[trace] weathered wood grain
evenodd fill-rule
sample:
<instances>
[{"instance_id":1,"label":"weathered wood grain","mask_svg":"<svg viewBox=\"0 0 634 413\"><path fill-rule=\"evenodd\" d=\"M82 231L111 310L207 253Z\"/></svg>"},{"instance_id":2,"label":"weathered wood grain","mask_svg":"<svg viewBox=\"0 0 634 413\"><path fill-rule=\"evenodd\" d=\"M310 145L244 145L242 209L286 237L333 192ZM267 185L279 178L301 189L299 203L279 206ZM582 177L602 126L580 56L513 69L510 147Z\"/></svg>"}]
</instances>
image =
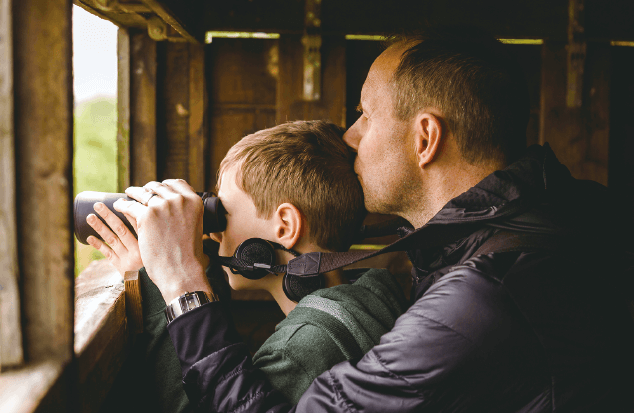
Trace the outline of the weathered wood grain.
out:
<instances>
[{"instance_id":1,"label":"weathered wood grain","mask_svg":"<svg viewBox=\"0 0 634 413\"><path fill-rule=\"evenodd\" d=\"M23 330L26 353L30 362L53 359L70 361L72 357L74 265L72 211L72 165L73 131L71 15L72 2L68 0L24 0L13 10L14 44L22 46L14 48L14 86L16 157L18 229L19 249L18 253L21 273L22 297L28 297L29 305L23 305Z\"/></svg>"},{"instance_id":2,"label":"weathered wood grain","mask_svg":"<svg viewBox=\"0 0 634 413\"><path fill-rule=\"evenodd\" d=\"M140 186L157 179L156 93L156 76L157 68L156 43L144 32L130 29L130 61L131 67L129 81L130 97L130 170L131 174L130 181L131 185Z\"/></svg>"},{"instance_id":3,"label":"weathered wood grain","mask_svg":"<svg viewBox=\"0 0 634 413\"><path fill-rule=\"evenodd\" d=\"M312 102L307 102L302 99L303 89L303 56L304 48L302 44L300 35L281 35L279 41L279 80L277 86L277 124L287 121L321 119L329 120L345 127L346 117L346 97L344 92L346 88L346 73L345 40L344 36L323 36L321 52L322 62L322 97L320 101Z\"/></svg>"},{"instance_id":4,"label":"weathered wood grain","mask_svg":"<svg viewBox=\"0 0 634 413\"><path fill-rule=\"evenodd\" d=\"M131 185L130 166L130 120L131 112L130 103L131 65L130 34L127 29L121 28L118 30L117 45L118 70L117 105L117 181L118 192L122 192Z\"/></svg>"},{"instance_id":5,"label":"weathered wood grain","mask_svg":"<svg viewBox=\"0 0 634 413\"><path fill-rule=\"evenodd\" d=\"M588 45L588 53L587 66L584 72L583 106L573 108L567 107L566 96L567 55L564 43L552 42L545 42L542 51L542 75L541 98L540 143L548 142L561 162L569 168L573 176L580 179L590 179L607 185L609 145L609 45L592 43Z\"/></svg>"},{"instance_id":6,"label":"weathered wood grain","mask_svg":"<svg viewBox=\"0 0 634 413\"><path fill-rule=\"evenodd\" d=\"M12 12L12 0L0 0L0 240L0 308L0 367L20 365L23 361L22 335L20 320L20 297L18 285L19 277L18 250L16 220L16 184L14 120L13 77Z\"/></svg>"},{"instance_id":7,"label":"weathered wood grain","mask_svg":"<svg viewBox=\"0 0 634 413\"><path fill-rule=\"evenodd\" d=\"M203 191L206 189L205 178L205 167L207 163L205 156L205 140L204 129L207 105L205 99L206 86L204 65L205 59L204 44L189 44L189 110L190 114L188 122L189 123L188 138L189 143L188 182L196 191Z\"/></svg>"},{"instance_id":8,"label":"weathered wood grain","mask_svg":"<svg viewBox=\"0 0 634 413\"><path fill-rule=\"evenodd\" d=\"M107 260L100 260L91 263L76 280L75 293L75 349L77 368L77 403L81 412L97 412L107 395L128 354L130 343L130 336L127 322L123 278Z\"/></svg>"}]
</instances>

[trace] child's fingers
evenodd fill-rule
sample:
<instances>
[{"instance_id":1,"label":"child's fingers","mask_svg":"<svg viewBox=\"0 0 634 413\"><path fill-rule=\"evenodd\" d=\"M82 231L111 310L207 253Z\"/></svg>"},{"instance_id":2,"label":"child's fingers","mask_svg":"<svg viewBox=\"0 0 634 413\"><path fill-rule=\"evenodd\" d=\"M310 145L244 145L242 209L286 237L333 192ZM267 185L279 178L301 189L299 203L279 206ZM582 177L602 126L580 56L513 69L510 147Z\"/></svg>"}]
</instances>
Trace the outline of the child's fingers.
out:
<instances>
[{"instance_id":1,"label":"child's fingers","mask_svg":"<svg viewBox=\"0 0 634 413\"><path fill-rule=\"evenodd\" d=\"M115 264L113 261L117 259L116 255L111 248L110 248L103 242L97 238L91 235L87 238L87 242L93 247L102 253L107 259Z\"/></svg>"},{"instance_id":2,"label":"child's fingers","mask_svg":"<svg viewBox=\"0 0 634 413\"><path fill-rule=\"evenodd\" d=\"M105 220L107 224L114 232L126 249L130 246L133 246L137 244L137 240L120 218L115 215L106 205L98 201L94 206L95 211ZM108 241L105 237L106 241Z\"/></svg>"},{"instance_id":3,"label":"child's fingers","mask_svg":"<svg viewBox=\"0 0 634 413\"><path fill-rule=\"evenodd\" d=\"M122 243L118 236L113 233L97 216L93 214L89 214L86 219L88 223L110 247L114 251L119 255L123 255L127 250L125 246Z\"/></svg>"}]
</instances>

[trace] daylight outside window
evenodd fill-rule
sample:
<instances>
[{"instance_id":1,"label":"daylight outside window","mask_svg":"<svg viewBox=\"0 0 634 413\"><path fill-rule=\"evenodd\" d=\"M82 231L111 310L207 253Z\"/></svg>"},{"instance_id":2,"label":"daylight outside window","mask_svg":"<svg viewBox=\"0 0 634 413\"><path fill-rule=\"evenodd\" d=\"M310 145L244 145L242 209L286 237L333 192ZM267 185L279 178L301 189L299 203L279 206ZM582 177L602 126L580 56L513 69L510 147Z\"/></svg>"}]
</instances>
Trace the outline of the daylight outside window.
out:
<instances>
[{"instance_id":1,"label":"daylight outside window","mask_svg":"<svg viewBox=\"0 0 634 413\"><path fill-rule=\"evenodd\" d=\"M92 14L77 6L73 6L73 60L75 105L74 110L74 164L73 168L74 188L74 195L87 190L109 192L116 192L116 164L117 104L116 100L117 86L117 26ZM76 277L92 260L103 258L102 254L90 246L81 244L75 240L75 253L76 257L75 272Z\"/></svg>"}]
</instances>

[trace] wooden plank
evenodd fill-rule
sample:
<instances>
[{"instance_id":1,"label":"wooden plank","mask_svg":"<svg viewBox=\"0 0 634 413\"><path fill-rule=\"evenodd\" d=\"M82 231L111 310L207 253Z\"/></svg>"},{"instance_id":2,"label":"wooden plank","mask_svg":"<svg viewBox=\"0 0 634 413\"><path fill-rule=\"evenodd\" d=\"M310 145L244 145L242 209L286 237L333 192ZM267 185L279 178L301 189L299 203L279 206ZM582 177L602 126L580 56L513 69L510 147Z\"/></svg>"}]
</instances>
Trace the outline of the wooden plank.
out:
<instances>
[{"instance_id":1,"label":"wooden plank","mask_svg":"<svg viewBox=\"0 0 634 413\"><path fill-rule=\"evenodd\" d=\"M508 38L554 38L565 39L567 20L567 0L519 0L511 2L503 0L492 0L476 2L468 0L456 0L449 2L441 2L414 0L401 0L397 3L380 0L322 0L322 34L382 34L396 31L417 29L428 24L474 25L487 29L495 35ZM208 3L205 11L204 24L205 30L257 31L302 34L304 27L304 0L247 0L239 1ZM634 34L632 27L624 27L625 31Z\"/></svg>"},{"instance_id":2,"label":"wooden plank","mask_svg":"<svg viewBox=\"0 0 634 413\"><path fill-rule=\"evenodd\" d=\"M0 307L0 366L4 367L20 365L23 361L22 335L20 320L19 271L16 220L16 183L15 156L13 119L13 71L12 64L13 60L12 33L12 2L8 0L0 0L0 240Z\"/></svg>"},{"instance_id":3,"label":"wooden plank","mask_svg":"<svg viewBox=\"0 0 634 413\"><path fill-rule=\"evenodd\" d=\"M127 29L119 28L117 42L118 70L117 107L118 112L117 129L117 184L119 192L123 192L130 184L130 100L131 65L130 35Z\"/></svg>"},{"instance_id":4,"label":"wooden plank","mask_svg":"<svg viewBox=\"0 0 634 413\"><path fill-rule=\"evenodd\" d=\"M140 0L166 23L169 25L185 39L190 42L197 43L195 42L204 43L204 34L195 23L199 20L198 17L202 10L203 4L199 1L192 3L190 0L185 8L182 2L174 2L154 0ZM179 9L179 12L174 11Z\"/></svg>"},{"instance_id":5,"label":"wooden plank","mask_svg":"<svg viewBox=\"0 0 634 413\"><path fill-rule=\"evenodd\" d=\"M148 33L130 30L130 56L131 64L129 89L130 107L130 185L140 186L157 179L156 104L156 75L157 67L156 42L149 38ZM120 88L126 86L120 84Z\"/></svg>"},{"instance_id":6,"label":"wooden plank","mask_svg":"<svg viewBox=\"0 0 634 413\"><path fill-rule=\"evenodd\" d=\"M341 36L323 36L321 55L323 75L322 80L323 87L321 100L316 102L307 102L302 100L303 88L303 47L300 35L281 35L279 41L280 54L279 73L279 79L277 93L277 123L296 120L326 119L345 127L346 121L346 97L344 92L346 88L346 77L345 38Z\"/></svg>"},{"instance_id":7,"label":"wooden plank","mask_svg":"<svg viewBox=\"0 0 634 413\"><path fill-rule=\"evenodd\" d=\"M189 164L189 145L188 140L190 111L189 106L189 45L185 43L159 43L158 71L159 73L157 82L159 89L157 98L158 106L158 118L160 123L157 125L158 173L159 180L178 178L188 180Z\"/></svg>"},{"instance_id":8,"label":"wooden plank","mask_svg":"<svg viewBox=\"0 0 634 413\"><path fill-rule=\"evenodd\" d=\"M556 42L544 42L542 53L541 117L540 122L540 143L548 142L561 162L569 168L573 176L580 179L591 179L607 185L609 138L609 46L605 44L589 44L587 62L583 100L583 106L578 108L569 108L566 103L567 89L566 90L567 58L565 44Z\"/></svg>"},{"instance_id":9,"label":"wooden plank","mask_svg":"<svg viewBox=\"0 0 634 413\"><path fill-rule=\"evenodd\" d=\"M114 267L106 260L92 262L76 280L75 293L76 306L75 321L75 350L77 361L77 403L81 412L100 412L100 408L124 363L131 344L126 316L123 279Z\"/></svg>"},{"instance_id":10,"label":"wooden plank","mask_svg":"<svg viewBox=\"0 0 634 413\"><path fill-rule=\"evenodd\" d=\"M188 122L189 123L188 138L189 143L188 182L196 191L203 191L206 189L205 178L206 163L205 150L205 141L204 128L206 113L205 90L206 86L205 79L204 60L205 50L203 44L189 44L189 110L190 114Z\"/></svg>"},{"instance_id":11,"label":"wooden plank","mask_svg":"<svg viewBox=\"0 0 634 413\"><path fill-rule=\"evenodd\" d=\"M206 78L209 82L209 99L212 109L209 115L209 142L205 157L211 161L207 166L207 178L208 188L213 189L215 185L218 166L230 147L241 138L256 131L275 125L276 95L277 80L279 75L279 52L277 40L265 39L224 39L220 38L206 46Z\"/></svg>"},{"instance_id":12,"label":"wooden plank","mask_svg":"<svg viewBox=\"0 0 634 413\"><path fill-rule=\"evenodd\" d=\"M31 362L46 360L70 361L73 353L73 309L74 265L72 211L72 165L73 131L71 14L72 1L68 0L23 0L13 13L14 44L22 46L14 49L14 80L15 126L18 186L17 195L19 254L23 295L29 299L29 304L22 307L25 351Z\"/></svg>"}]
</instances>

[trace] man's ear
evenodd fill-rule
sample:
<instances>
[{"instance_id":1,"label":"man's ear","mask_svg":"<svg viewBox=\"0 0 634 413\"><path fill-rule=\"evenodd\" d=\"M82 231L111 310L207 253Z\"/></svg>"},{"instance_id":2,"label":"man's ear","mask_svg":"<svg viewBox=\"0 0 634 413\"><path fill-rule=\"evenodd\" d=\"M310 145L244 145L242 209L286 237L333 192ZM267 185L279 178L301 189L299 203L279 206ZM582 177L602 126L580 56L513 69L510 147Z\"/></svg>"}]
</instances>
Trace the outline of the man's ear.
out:
<instances>
[{"instance_id":1,"label":"man's ear","mask_svg":"<svg viewBox=\"0 0 634 413\"><path fill-rule=\"evenodd\" d=\"M439 117L432 113L426 111L418 114L415 119L414 129L415 137L415 148L418 166L422 169L432 161L437 154L440 147L443 136L443 125Z\"/></svg>"},{"instance_id":2,"label":"man's ear","mask_svg":"<svg viewBox=\"0 0 634 413\"><path fill-rule=\"evenodd\" d=\"M274 214L275 235L278 243L289 249L293 248L299 241L304 229L305 221L303 216L297 207L289 203L280 204Z\"/></svg>"}]
</instances>

